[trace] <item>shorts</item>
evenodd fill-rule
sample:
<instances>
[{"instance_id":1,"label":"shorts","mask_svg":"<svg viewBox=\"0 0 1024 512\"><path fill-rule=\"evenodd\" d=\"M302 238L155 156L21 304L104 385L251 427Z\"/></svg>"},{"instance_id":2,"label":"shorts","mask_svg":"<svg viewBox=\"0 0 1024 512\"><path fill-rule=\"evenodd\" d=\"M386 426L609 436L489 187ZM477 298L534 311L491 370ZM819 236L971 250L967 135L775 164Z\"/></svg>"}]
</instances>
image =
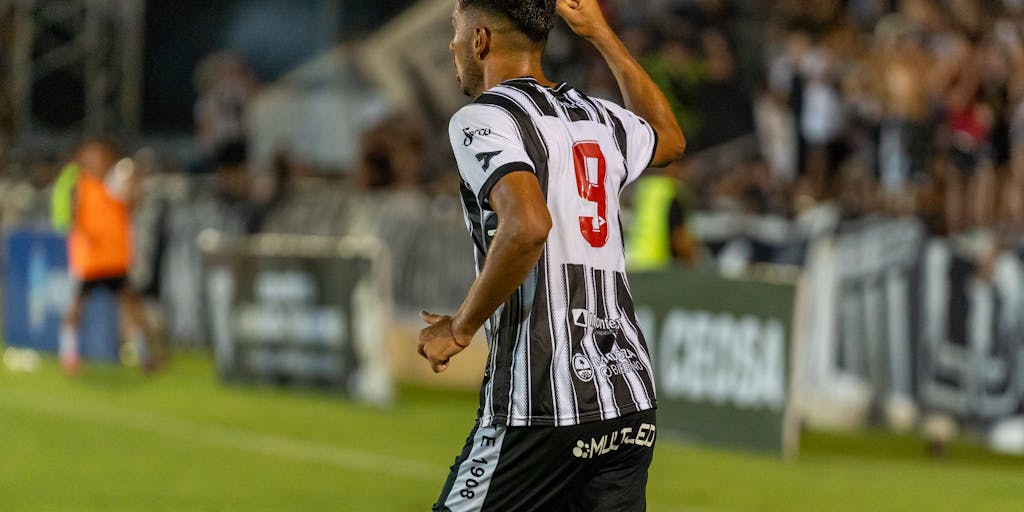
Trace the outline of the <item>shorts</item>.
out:
<instances>
[{"instance_id":1,"label":"shorts","mask_svg":"<svg viewBox=\"0 0 1024 512\"><path fill-rule=\"evenodd\" d=\"M126 275L96 279L92 279L81 281L79 287L79 293L83 296L88 295L97 288L104 288L115 294L119 294L127 288L128 284L128 279Z\"/></svg>"},{"instance_id":2,"label":"shorts","mask_svg":"<svg viewBox=\"0 0 1024 512\"><path fill-rule=\"evenodd\" d=\"M656 435L656 414L653 409L610 420L560 427L478 427L473 429L461 454L457 457L437 503L432 507L435 512L495 511L508 512L549 511L626 512L646 510L646 488Z\"/></svg>"}]
</instances>

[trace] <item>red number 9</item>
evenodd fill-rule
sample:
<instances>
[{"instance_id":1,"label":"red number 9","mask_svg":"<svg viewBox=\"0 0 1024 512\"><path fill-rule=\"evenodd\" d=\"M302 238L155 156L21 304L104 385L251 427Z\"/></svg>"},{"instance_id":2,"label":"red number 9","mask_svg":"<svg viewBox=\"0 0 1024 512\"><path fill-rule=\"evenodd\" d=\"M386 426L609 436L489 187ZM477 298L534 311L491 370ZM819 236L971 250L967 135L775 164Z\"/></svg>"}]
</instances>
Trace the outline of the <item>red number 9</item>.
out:
<instances>
[{"instance_id":1,"label":"red number 9","mask_svg":"<svg viewBox=\"0 0 1024 512\"><path fill-rule=\"evenodd\" d=\"M607 196L605 187L606 169L606 160L598 143L593 141L577 142L573 147L573 157L579 196L587 202L579 219L581 233L586 241L593 247L600 248L606 245L609 235L607 212Z\"/></svg>"}]
</instances>

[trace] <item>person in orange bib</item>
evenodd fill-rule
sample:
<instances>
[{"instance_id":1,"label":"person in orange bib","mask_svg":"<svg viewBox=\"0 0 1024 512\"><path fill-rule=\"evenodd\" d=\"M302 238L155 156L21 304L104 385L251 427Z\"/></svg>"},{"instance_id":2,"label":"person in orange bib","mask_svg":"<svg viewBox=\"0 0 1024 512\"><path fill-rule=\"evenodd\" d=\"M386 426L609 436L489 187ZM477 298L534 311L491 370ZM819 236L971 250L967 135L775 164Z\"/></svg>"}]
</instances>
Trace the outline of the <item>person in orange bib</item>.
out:
<instances>
[{"instance_id":1,"label":"person in orange bib","mask_svg":"<svg viewBox=\"0 0 1024 512\"><path fill-rule=\"evenodd\" d=\"M100 140L92 140L83 144L75 154L75 163L80 169L73 196L71 227L68 237L69 270L78 285L70 307L65 317L60 336L60 362L65 371L72 374L77 373L80 365L77 334L85 298L97 288L107 288L118 296L127 329L127 343L121 344L121 360L130 364L138 363L145 372L154 369L155 363L147 343L148 324L143 311L140 297L128 284L128 275L132 261L131 212L135 198L135 184L133 164L130 159L118 159L118 151L112 143Z\"/></svg>"}]
</instances>

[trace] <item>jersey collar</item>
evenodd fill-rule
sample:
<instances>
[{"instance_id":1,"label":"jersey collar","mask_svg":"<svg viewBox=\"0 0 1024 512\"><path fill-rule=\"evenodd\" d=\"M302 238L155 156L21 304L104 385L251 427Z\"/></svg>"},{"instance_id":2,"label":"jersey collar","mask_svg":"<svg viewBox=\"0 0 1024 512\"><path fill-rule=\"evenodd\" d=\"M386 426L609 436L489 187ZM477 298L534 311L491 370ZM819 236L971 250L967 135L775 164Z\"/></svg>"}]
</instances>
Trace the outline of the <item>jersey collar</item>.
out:
<instances>
[{"instance_id":1,"label":"jersey collar","mask_svg":"<svg viewBox=\"0 0 1024 512\"><path fill-rule=\"evenodd\" d=\"M556 93L563 94L573 88L570 85L564 82L559 83L553 87L548 87L540 85L536 78L529 76L520 77L507 80L502 83L513 82L524 82L533 84L550 90Z\"/></svg>"}]
</instances>

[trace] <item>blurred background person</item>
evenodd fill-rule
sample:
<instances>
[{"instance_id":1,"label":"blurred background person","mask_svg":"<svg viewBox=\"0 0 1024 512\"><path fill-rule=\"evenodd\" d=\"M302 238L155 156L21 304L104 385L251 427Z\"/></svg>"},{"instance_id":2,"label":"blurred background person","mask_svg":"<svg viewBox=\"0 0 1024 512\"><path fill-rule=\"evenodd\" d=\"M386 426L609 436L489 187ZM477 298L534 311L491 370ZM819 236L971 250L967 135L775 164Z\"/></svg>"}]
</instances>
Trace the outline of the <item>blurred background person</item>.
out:
<instances>
[{"instance_id":1,"label":"blurred background person","mask_svg":"<svg viewBox=\"0 0 1024 512\"><path fill-rule=\"evenodd\" d=\"M197 94L197 99L194 109L194 118L197 144L205 163L199 170L206 170L211 159L215 159L217 154L226 147L246 143L247 139L246 127L248 106L258 87L258 83L248 63L242 55L228 51L211 54L200 62L195 71L194 82Z\"/></svg>"},{"instance_id":2,"label":"blurred background person","mask_svg":"<svg viewBox=\"0 0 1024 512\"><path fill-rule=\"evenodd\" d=\"M62 368L69 374L76 374L80 366L78 336L85 301L91 293L100 288L105 288L116 295L120 305L128 336L121 349L122 360L130 364L138 364L143 371L155 370L157 356L149 345L152 336L139 295L131 288L128 277L132 261L131 212L135 205L137 192L133 164L130 159L120 159L118 150L113 142L101 138L84 142L75 153L74 162L78 170L73 196L73 214L68 241L69 268L77 287L61 328L59 356Z\"/></svg>"},{"instance_id":3,"label":"blurred background person","mask_svg":"<svg viewBox=\"0 0 1024 512\"><path fill-rule=\"evenodd\" d=\"M627 268L634 271L662 269L675 263L690 266L699 264L701 247L693 231L692 221L695 205L694 199L685 182L685 164L674 163L659 174L649 173L637 180L630 195L631 212L625 249Z\"/></svg>"}]
</instances>

